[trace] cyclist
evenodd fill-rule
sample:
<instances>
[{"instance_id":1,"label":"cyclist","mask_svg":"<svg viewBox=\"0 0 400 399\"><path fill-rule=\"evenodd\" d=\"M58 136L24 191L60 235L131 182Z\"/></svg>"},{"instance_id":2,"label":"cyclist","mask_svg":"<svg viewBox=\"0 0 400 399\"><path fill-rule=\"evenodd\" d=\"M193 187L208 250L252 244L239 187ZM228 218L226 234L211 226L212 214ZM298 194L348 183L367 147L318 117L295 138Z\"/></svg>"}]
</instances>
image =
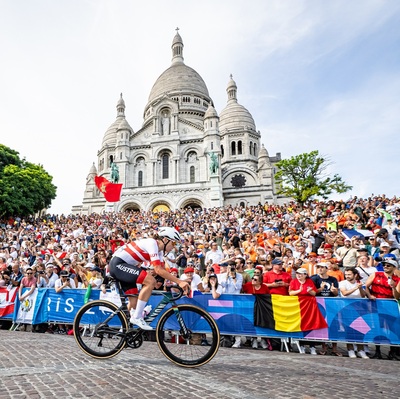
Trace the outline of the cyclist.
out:
<instances>
[{"instance_id":1,"label":"cyclist","mask_svg":"<svg viewBox=\"0 0 400 399\"><path fill-rule=\"evenodd\" d=\"M145 238L130 242L119 248L114 254L111 260L108 268L111 276L120 281L122 288L129 299L128 308L131 312L130 322L146 330L152 330L152 327L145 322L142 316L144 310L154 288L156 283L155 278L149 273L147 273L147 268L141 265L145 262L150 262L150 266L154 267L154 272L164 278L176 283L187 293L190 287L188 283L182 280L166 271L161 262L162 257L174 248L175 244L181 241L180 235L176 229L171 227L161 227L152 238ZM142 287L138 295L137 284L141 284Z\"/></svg>"}]
</instances>

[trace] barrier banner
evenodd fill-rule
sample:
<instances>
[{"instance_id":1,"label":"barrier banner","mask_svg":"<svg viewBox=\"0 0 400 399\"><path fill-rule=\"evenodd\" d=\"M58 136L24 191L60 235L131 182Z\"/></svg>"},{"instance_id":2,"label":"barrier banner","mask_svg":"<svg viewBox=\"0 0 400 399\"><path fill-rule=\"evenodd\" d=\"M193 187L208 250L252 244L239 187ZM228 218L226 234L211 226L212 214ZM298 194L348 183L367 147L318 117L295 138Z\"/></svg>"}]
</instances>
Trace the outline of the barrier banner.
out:
<instances>
[{"instance_id":1,"label":"barrier banner","mask_svg":"<svg viewBox=\"0 0 400 399\"><path fill-rule=\"evenodd\" d=\"M199 294L191 298L182 298L178 302L198 305L206 310L214 317L222 334L231 335L262 336L267 337L303 339L309 340L366 343L400 345L400 314L397 300L383 299L372 301L367 299L329 298L317 297L318 309L327 323L327 327L310 331L288 332L254 326L254 314L255 296L243 294L239 295L225 294L215 301L210 294ZM56 294L54 289L37 289L34 297L30 299L32 303L27 306L25 300L23 304L16 301L14 312L14 321L36 324L47 322L55 322L72 324L75 315L84 302L85 290L73 289ZM114 302L113 294L101 294L101 290L92 290L90 300L98 299L100 295L104 296ZM154 309L163 297L159 295L152 295L149 302ZM150 324L154 327L159 317ZM22 308L25 308L25 316ZM285 297L280 298L284 301Z\"/></svg>"}]
</instances>

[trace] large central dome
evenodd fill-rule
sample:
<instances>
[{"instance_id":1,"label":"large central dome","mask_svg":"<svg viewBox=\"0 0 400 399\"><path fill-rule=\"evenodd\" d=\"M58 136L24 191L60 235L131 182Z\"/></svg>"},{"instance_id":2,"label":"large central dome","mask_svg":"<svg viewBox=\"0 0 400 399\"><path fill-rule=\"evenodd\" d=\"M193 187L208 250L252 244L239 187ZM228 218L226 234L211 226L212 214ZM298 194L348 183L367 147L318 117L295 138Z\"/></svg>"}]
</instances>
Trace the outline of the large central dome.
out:
<instances>
[{"instance_id":1,"label":"large central dome","mask_svg":"<svg viewBox=\"0 0 400 399\"><path fill-rule=\"evenodd\" d=\"M165 93L172 92L192 93L204 97L209 97L207 86L201 76L192 68L182 63L176 63L163 72L159 77L153 86L149 96L148 102L151 102Z\"/></svg>"},{"instance_id":2,"label":"large central dome","mask_svg":"<svg viewBox=\"0 0 400 399\"><path fill-rule=\"evenodd\" d=\"M181 37L177 31L172 43L172 65L160 75L153 86L148 99L148 105L168 92L168 96L179 94L177 95L195 95L204 99L209 100L209 93L206 84L200 75L192 68L186 65L185 66L183 55L183 42Z\"/></svg>"}]
</instances>

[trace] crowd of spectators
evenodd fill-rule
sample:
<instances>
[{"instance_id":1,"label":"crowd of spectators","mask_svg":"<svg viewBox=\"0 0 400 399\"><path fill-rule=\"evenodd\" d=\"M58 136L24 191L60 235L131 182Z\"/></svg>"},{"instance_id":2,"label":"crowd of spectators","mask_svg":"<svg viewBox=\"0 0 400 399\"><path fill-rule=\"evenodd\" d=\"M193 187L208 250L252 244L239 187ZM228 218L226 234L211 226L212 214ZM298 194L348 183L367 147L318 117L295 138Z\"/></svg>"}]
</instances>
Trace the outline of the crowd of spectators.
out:
<instances>
[{"instance_id":1,"label":"crowd of spectators","mask_svg":"<svg viewBox=\"0 0 400 399\"><path fill-rule=\"evenodd\" d=\"M107 265L116 249L129 240L137 240L152 236L160 226L174 226L179 230L183 242L165 256L165 268L191 283L192 290L210 293L216 299L222 294L267 293L283 295L346 296L374 299L385 298L400 298L400 272L398 268L400 256L400 199L382 195L363 199L355 197L345 201L311 201L301 206L293 202L284 205L260 204L243 208L231 206L209 209L185 209L158 213L133 211L84 215L49 215L39 218L22 219L18 217L0 221L0 286L19 286L20 299L30 295L38 287L54 288L58 291L74 288L106 289L107 281ZM369 347L348 346L349 357L367 357ZM254 340L250 344L254 348L272 348L266 340ZM171 289L171 283L158 277L157 289ZM235 337L233 346L249 345L247 337ZM309 344L312 355L317 353L312 343L302 342L301 353ZM394 347L390 354L391 358L400 359ZM323 344L320 354L327 354L327 345ZM331 353L341 355L334 344Z\"/></svg>"}]
</instances>

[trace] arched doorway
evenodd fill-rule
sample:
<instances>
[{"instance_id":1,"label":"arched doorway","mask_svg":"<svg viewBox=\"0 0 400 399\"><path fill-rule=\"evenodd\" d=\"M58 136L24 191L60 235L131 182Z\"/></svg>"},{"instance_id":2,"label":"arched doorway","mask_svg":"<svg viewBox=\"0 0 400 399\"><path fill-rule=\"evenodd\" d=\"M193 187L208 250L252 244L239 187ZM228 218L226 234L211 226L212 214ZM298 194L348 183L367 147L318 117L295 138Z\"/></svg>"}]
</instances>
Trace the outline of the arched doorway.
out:
<instances>
[{"instance_id":1,"label":"arched doorway","mask_svg":"<svg viewBox=\"0 0 400 399\"><path fill-rule=\"evenodd\" d=\"M159 204L155 206L152 211L154 212L152 213L169 212L170 210L170 209L168 205L164 204Z\"/></svg>"}]
</instances>

